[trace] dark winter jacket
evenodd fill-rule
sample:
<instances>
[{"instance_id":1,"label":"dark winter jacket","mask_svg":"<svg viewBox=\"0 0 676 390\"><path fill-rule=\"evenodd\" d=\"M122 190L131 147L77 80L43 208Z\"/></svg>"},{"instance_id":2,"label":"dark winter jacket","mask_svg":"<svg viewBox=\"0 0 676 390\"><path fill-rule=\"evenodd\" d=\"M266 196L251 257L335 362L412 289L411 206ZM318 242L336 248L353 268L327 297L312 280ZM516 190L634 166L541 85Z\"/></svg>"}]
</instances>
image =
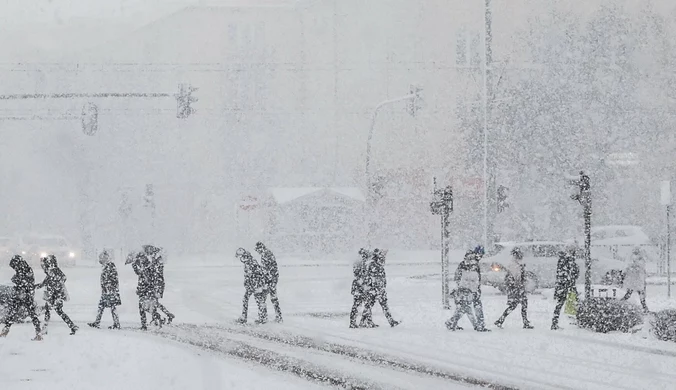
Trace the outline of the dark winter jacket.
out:
<instances>
[{"instance_id":1,"label":"dark winter jacket","mask_svg":"<svg viewBox=\"0 0 676 390\"><path fill-rule=\"evenodd\" d=\"M576 262L574 257L568 254L562 253L559 257L557 264L555 292L554 293L556 299L559 299L567 297L568 293L575 288L576 282L579 276L579 267Z\"/></svg>"},{"instance_id":2,"label":"dark winter jacket","mask_svg":"<svg viewBox=\"0 0 676 390\"><path fill-rule=\"evenodd\" d=\"M246 290L252 292L259 292L266 287L266 276L264 271L262 267L251 257L247 257L243 263L244 265L244 285Z\"/></svg>"},{"instance_id":3,"label":"dark winter jacket","mask_svg":"<svg viewBox=\"0 0 676 390\"><path fill-rule=\"evenodd\" d=\"M121 301L119 287L119 279L118 272L114 263L108 262L104 267L100 277L101 291L101 304L105 307L112 307L121 305Z\"/></svg>"},{"instance_id":4,"label":"dark winter jacket","mask_svg":"<svg viewBox=\"0 0 676 390\"><path fill-rule=\"evenodd\" d=\"M466 257L458 266L454 275L454 280L458 286L458 290L468 290L473 294L481 294L481 271L478 262L468 257Z\"/></svg>"},{"instance_id":5,"label":"dark winter jacket","mask_svg":"<svg viewBox=\"0 0 676 390\"><path fill-rule=\"evenodd\" d=\"M141 298L147 298L156 297L156 293L154 279L154 272L150 263L145 254L139 253L132 264L132 266L138 278L136 294Z\"/></svg>"},{"instance_id":6,"label":"dark winter jacket","mask_svg":"<svg viewBox=\"0 0 676 390\"><path fill-rule=\"evenodd\" d=\"M351 294L354 296L362 295L365 291L366 275L366 259L362 258L358 262L354 263L353 268L353 280L351 290Z\"/></svg>"},{"instance_id":7,"label":"dark winter jacket","mask_svg":"<svg viewBox=\"0 0 676 390\"><path fill-rule=\"evenodd\" d=\"M162 262L161 258L157 258L152 261L152 270L154 287L158 297L162 299L165 289L164 266Z\"/></svg>"},{"instance_id":8,"label":"dark winter jacket","mask_svg":"<svg viewBox=\"0 0 676 390\"><path fill-rule=\"evenodd\" d=\"M15 275L10 279L14 285L15 297L22 301L34 299L35 289L35 280L33 271L28 263L22 261L15 269Z\"/></svg>"},{"instance_id":9,"label":"dark winter jacket","mask_svg":"<svg viewBox=\"0 0 676 390\"><path fill-rule=\"evenodd\" d=\"M261 262L264 269L265 274L267 283L271 285L277 285L279 278L279 274L278 267L275 256L268 248L261 251Z\"/></svg>"},{"instance_id":10,"label":"dark winter jacket","mask_svg":"<svg viewBox=\"0 0 676 390\"><path fill-rule=\"evenodd\" d=\"M384 294L386 290L387 281L384 263L384 258L379 258L378 255L374 255L372 260L366 264L366 290L369 294L378 296Z\"/></svg>"},{"instance_id":11,"label":"dark winter jacket","mask_svg":"<svg viewBox=\"0 0 676 390\"><path fill-rule=\"evenodd\" d=\"M42 283L35 286L38 288L45 288L45 300L49 305L54 305L59 301L63 301L67 298L65 286L66 278L65 274L57 267L47 269L45 278Z\"/></svg>"},{"instance_id":12,"label":"dark winter jacket","mask_svg":"<svg viewBox=\"0 0 676 390\"><path fill-rule=\"evenodd\" d=\"M512 260L510 264L505 268L507 272L505 278L505 285L508 297L511 300L520 300L526 298L526 291L525 284L526 276L525 265Z\"/></svg>"}]
</instances>

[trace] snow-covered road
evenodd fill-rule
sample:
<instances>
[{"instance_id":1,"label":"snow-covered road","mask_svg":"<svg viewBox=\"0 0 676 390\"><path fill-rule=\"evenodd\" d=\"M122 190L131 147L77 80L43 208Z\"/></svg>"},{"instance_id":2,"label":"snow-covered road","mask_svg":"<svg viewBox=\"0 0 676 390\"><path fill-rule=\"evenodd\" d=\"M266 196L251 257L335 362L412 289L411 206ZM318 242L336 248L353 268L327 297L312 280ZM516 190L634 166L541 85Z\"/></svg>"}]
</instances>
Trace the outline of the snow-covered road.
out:
<instances>
[{"instance_id":1,"label":"snow-covered road","mask_svg":"<svg viewBox=\"0 0 676 390\"><path fill-rule=\"evenodd\" d=\"M676 344L661 342L641 334L594 334L563 323L565 329L556 333L549 330L553 302L548 292L530 297L530 318L536 327L533 331L521 329L518 311L508 318L504 329L482 334L471 331L448 332L443 323L450 313L441 309L439 278L428 276L439 272L436 265L422 263L388 266L388 293L394 316L404 322L397 328L347 329L350 300L351 268L341 264L313 267L282 267L279 291L285 322L257 327L240 327L232 324L241 312L242 270L238 266L202 267L168 264L166 271L168 287L163 303L177 314L176 325L148 335L135 331L110 332L85 329L75 337L68 337L66 327L53 326L45 343L52 352L82 350L82 361L97 360L94 345L106 345L137 352L133 355L113 355L124 361L155 361L158 354L144 355L145 351L160 348L173 360L199 361L195 345L206 348L209 364L231 366L257 371L257 379L282 377L288 389L318 386L315 380L303 380L297 371L303 369L344 379L353 389L367 383L372 388L464 388L474 383L525 389L672 389L676 379ZM65 269L72 298L65 310L82 326L94 316L98 299L98 268ZM10 378L16 386L30 386L16 374L23 361L7 351L13 348L28 356L39 353L42 343L29 343L30 325L22 325L0 344L0 362L8 358L13 374L0 379ZM122 321L128 324L137 324L138 316L134 292L136 279L129 267L120 267L123 294ZM488 289L484 293L484 306L489 327L504 308L506 297ZM649 286L648 303L654 311L675 304L663 298L666 286ZM146 368L203 378L203 371L193 371L188 363L174 369L171 365ZM227 387L229 367L212 388L258 388L242 386ZM261 353L284 363L284 367L266 364L254 357ZM125 368L109 365L109 375L119 375ZM0 280L8 280L10 275L7 269L0 269ZM387 324L377 309L375 320L382 325ZM254 319L255 305L252 299L250 318ZM44 364L58 372L58 364ZM247 351L248 355L238 355L232 351ZM243 378L250 374L242 373L235 376Z\"/></svg>"}]
</instances>

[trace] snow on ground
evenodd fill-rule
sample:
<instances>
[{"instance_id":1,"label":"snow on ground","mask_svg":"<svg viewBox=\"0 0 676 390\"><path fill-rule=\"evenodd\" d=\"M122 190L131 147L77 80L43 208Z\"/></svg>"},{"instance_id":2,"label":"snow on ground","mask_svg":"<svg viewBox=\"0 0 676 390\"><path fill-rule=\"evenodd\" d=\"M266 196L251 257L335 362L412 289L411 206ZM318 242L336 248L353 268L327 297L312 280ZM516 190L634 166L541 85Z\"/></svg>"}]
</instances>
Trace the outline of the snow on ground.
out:
<instances>
[{"instance_id":1,"label":"snow on ground","mask_svg":"<svg viewBox=\"0 0 676 390\"><path fill-rule=\"evenodd\" d=\"M506 297L489 288L484 291L484 308L491 333L479 334L470 330L449 333L443 323L452 313L441 309L439 266L426 260L402 261L388 264L388 293L394 317L403 321L398 328L388 328L379 308L375 308L375 320L382 326L377 329L347 329L350 304L351 267L347 263L307 266L290 263L280 268L279 294L285 318L284 324L233 328L262 333L256 336L237 335L228 330L219 334L225 346L237 341L285 356L312 361L387 385L387 371L374 365L358 368L354 359L337 361L327 353L283 346L260 338L272 335L286 341L302 335L323 344L357 348L375 353L379 358L431 367L438 371L525 389L671 389L676 381L676 344L655 340L645 332L634 334L597 334L576 328L563 318L564 331L554 332L549 330L554 303L549 290L529 297L529 317L537 329L523 330L518 309L507 320L502 331L492 325L505 307ZM214 378L217 388L257 388L248 379L254 371L257 379L288 383L289 388L303 388L311 384L292 375L240 362L230 354L206 355L193 347L181 347L156 335L174 336L170 327L154 335L128 331L87 330L85 323L94 319L99 294L98 269L94 268L65 269L72 300L66 304L66 311L84 329L77 335L70 338L64 325L53 326L44 343L30 343L30 324L14 327L8 339L0 342L0 389L10 377L10 388L31 388L31 382L46 377L61 381L61 388L78 388L77 376L58 376L70 365L87 375L88 370L116 377L128 372L135 373L124 380L142 380L154 385L149 373L159 366L175 379L171 388L180 388L184 377L204 378L204 384L213 383L200 367L206 358L207 367L222 367L223 376ZM241 311L242 268L231 263L221 267L169 263L166 270L167 289L163 303L176 313L178 324L197 324L200 334L211 335L211 326L232 326ZM137 301L134 294L136 278L129 266L119 265L123 303L120 314L124 323L138 327ZM676 306L676 299L666 299L666 286L652 285L648 287L648 304L653 311ZM416 377L403 372L399 388L414 388ZM69 355L65 361L50 362L46 356L56 356L67 348ZM109 360L96 346L113 346L117 349ZM0 268L0 283L8 281L11 274L6 268ZM228 381L246 377L245 383L228 387ZM250 320L256 319L255 303L251 299ZM94 361L117 362L88 368ZM431 378L420 378L419 388L424 388ZM103 325L110 325L110 316L106 312ZM153 366L158 355L167 357ZM48 377L41 369L53 370ZM461 324L470 328L465 318Z\"/></svg>"},{"instance_id":2,"label":"snow on ground","mask_svg":"<svg viewBox=\"0 0 676 390\"><path fill-rule=\"evenodd\" d=\"M42 342L31 342L32 326L25 324L13 327L8 339L0 340L0 389L22 390L65 389L71 390L112 389L182 390L189 389L218 390L223 389L311 389L319 387L290 376L270 371L234 360L225 360L211 353L131 332L115 332L104 330L83 329L75 336L69 336L67 328L61 324L54 326Z\"/></svg>"}]
</instances>

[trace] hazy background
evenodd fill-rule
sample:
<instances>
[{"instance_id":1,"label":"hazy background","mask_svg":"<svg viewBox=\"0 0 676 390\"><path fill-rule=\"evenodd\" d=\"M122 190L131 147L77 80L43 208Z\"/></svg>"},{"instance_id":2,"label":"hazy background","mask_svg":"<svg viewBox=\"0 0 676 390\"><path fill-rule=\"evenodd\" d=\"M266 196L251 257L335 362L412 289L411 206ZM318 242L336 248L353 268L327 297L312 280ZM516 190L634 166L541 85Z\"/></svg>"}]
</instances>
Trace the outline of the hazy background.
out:
<instances>
[{"instance_id":1,"label":"hazy background","mask_svg":"<svg viewBox=\"0 0 676 390\"><path fill-rule=\"evenodd\" d=\"M379 212L379 240L386 246L426 249L437 243L438 221L427 211L433 176L453 185L457 195L453 232L458 247L481 239L481 82L483 1L454 0L174 1L0 1L0 83L3 94L40 93L151 92L176 93L180 82L198 87L195 115L185 120L177 119L174 99L112 99L0 100L0 232L9 236L30 231L64 234L75 242L90 231L94 246L131 246L153 240L178 252L219 252L266 236L267 217L263 214L260 231L243 230L237 206L243 197L254 196L263 201L274 187L357 187L363 190L366 138L373 108L382 101L408 94L412 85L422 86L424 99L414 117L407 112L406 102L387 106L378 116L373 144L373 169L383 176L387 190ZM493 41L496 103L488 131L498 163L498 183L510 187L510 208L495 221L502 238L569 238L579 233L581 208L570 199L564 176L585 169L592 175L595 197L594 224L634 224L643 226L656 240L661 237L664 218L659 202L659 181L674 177L676 6L669 1L607 1L493 0ZM100 106L99 131L94 137L83 136L78 118L83 105L91 101ZM156 219L153 223L143 198L146 183L155 188ZM629 154L633 160L616 165L612 159Z\"/></svg>"}]
</instances>

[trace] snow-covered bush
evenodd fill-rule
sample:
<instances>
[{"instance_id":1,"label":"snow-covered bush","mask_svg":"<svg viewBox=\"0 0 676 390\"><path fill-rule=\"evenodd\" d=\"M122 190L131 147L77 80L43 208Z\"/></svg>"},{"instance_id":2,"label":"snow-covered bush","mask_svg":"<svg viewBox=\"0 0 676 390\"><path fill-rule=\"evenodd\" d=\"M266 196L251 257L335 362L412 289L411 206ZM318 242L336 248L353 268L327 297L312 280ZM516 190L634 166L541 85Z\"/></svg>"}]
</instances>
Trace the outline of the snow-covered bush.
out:
<instances>
[{"instance_id":1,"label":"snow-covered bush","mask_svg":"<svg viewBox=\"0 0 676 390\"><path fill-rule=\"evenodd\" d=\"M577 313L577 318L578 326L598 332L606 333L612 331L618 331L627 332L644 321L640 307L626 301L604 298L590 298L580 302Z\"/></svg>"},{"instance_id":2,"label":"snow-covered bush","mask_svg":"<svg viewBox=\"0 0 676 390\"><path fill-rule=\"evenodd\" d=\"M652 333L659 339L665 341L676 341L676 309L670 309L657 312L651 322Z\"/></svg>"}]
</instances>

